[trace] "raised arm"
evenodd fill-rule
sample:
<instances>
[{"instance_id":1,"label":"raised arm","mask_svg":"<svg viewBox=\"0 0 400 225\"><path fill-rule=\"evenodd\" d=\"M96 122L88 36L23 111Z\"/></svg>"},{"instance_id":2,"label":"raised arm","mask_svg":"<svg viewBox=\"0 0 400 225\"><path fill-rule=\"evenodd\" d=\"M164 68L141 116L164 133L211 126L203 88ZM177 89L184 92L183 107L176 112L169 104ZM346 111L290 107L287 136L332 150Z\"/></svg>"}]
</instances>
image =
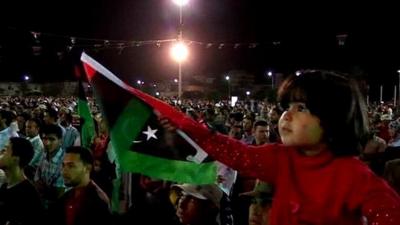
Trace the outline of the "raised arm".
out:
<instances>
[{"instance_id":1,"label":"raised arm","mask_svg":"<svg viewBox=\"0 0 400 225\"><path fill-rule=\"evenodd\" d=\"M190 119L186 119L179 122L179 128L189 135L202 149L215 159L238 171L247 176L261 179L269 182L274 183L276 177L278 165L279 152L283 147L277 144L273 144L260 146L249 146L239 141L211 130L204 125L196 122Z\"/></svg>"}]
</instances>

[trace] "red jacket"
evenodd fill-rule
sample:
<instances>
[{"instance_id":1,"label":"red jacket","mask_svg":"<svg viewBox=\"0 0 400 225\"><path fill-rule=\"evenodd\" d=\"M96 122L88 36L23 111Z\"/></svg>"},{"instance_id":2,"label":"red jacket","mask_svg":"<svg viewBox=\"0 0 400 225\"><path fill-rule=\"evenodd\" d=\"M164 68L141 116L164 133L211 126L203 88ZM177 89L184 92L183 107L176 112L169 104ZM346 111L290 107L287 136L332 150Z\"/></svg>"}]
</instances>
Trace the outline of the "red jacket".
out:
<instances>
[{"instance_id":1,"label":"red jacket","mask_svg":"<svg viewBox=\"0 0 400 225\"><path fill-rule=\"evenodd\" d=\"M260 146L248 146L240 142L219 134L213 134L207 129L187 119L179 119L178 123L180 128L190 135L199 145L213 157L230 167L250 176L261 179L273 185L276 189L270 216L270 224L275 225L302 224L325 225L353 225L362 224L362 215L367 218L368 224L391 225L400 225L400 198L388 185L385 181L378 177L363 163L355 157L336 157L328 150L316 156L306 156L300 153L298 149L277 144L272 144Z\"/></svg>"}]
</instances>

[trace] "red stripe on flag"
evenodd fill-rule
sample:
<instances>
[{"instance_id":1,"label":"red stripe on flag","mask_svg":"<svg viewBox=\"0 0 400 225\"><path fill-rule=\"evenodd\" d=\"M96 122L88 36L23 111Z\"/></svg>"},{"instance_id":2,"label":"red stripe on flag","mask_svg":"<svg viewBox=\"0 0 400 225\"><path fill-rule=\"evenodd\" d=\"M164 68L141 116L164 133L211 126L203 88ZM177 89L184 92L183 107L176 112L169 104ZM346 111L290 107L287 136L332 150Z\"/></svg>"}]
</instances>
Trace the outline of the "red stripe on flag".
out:
<instances>
[{"instance_id":1,"label":"red stripe on flag","mask_svg":"<svg viewBox=\"0 0 400 225\"><path fill-rule=\"evenodd\" d=\"M96 72L96 70L88 64L87 63L83 63L84 68L87 75L89 81L91 81Z\"/></svg>"},{"instance_id":2,"label":"red stripe on flag","mask_svg":"<svg viewBox=\"0 0 400 225\"><path fill-rule=\"evenodd\" d=\"M82 77L81 71L79 67L80 66L75 65L74 68L74 74L77 80L78 78L78 80L83 78Z\"/></svg>"}]
</instances>

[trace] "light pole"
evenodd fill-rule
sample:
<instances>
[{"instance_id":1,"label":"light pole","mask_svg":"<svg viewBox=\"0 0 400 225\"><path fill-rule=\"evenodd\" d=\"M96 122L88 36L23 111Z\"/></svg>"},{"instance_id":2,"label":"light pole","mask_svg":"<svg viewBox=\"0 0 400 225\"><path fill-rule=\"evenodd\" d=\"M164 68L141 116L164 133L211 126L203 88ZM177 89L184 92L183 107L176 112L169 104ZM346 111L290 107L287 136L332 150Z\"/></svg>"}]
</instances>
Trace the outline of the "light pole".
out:
<instances>
[{"instance_id":1,"label":"light pole","mask_svg":"<svg viewBox=\"0 0 400 225\"><path fill-rule=\"evenodd\" d=\"M227 80L228 84L228 101L230 101L231 97L231 93L230 80L230 76L226 76L225 79Z\"/></svg>"},{"instance_id":2,"label":"light pole","mask_svg":"<svg viewBox=\"0 0 400 225\"><path fill-rule=\"evenodd\" d=\"M183 31L182 33L183 28L183 24L182 7L187 4L189 0L173 0L173 2L179 6L179 26L178 41L177 45L181 44L180 45L180 49L178 51L178 46L176 49L178 52L174 53L177 54L182 54L186 56L180 57L174 57L178 63L178 74L179 78L178 93L178 99L181 100L182 90L182 63L188 55L188 51L186 47L183 42ZM178 53L179 51L180 52L182 53Z\"/></svg>"},{"instance_id":3,"label":"light pole","mask_svg":"<svg viewBox=\"0 0 400 225\"><path fill-rule=\"evenodd\" d=\"M399 70L397 70L398 75L399 73L399 84L398 88L399 92L398 90L399 94L398 92L399 98L398 97L399 104L397 104L398 106L399 111L400 109L400 68Z\"/></svg>"},{"instance_id":4,"label":"light pole","mask_svg":"<svg viewBox=\"0 0 400 225\"><path fill-rule=\"evenodd\" d=\"M274 80L273 73L270 71L269 70L267 74L271 79L271 87L273 90L274 86Z\"/></svg>"}]
</instances>

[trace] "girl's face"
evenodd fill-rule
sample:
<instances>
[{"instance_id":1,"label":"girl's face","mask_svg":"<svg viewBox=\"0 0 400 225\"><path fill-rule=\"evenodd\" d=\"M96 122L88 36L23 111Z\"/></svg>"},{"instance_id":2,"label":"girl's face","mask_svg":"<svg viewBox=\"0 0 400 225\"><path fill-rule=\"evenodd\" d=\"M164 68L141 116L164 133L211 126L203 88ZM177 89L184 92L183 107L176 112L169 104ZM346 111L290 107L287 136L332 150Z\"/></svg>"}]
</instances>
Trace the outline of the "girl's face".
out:
<instances>
[{"instance_id":1,"label":"girl's face","mask_svg":"<svg viewBox=\"0 0 400 225\"><path fill-rule=\"evenodd\" d=\"M286 110L282 115L279 121L279 132L281 136L282 143L288 146L307 147L314 147L322 143L323 132L323 128L321 127L319 118L311 114L304 103L298 102L291 102Z\"/></svg>"}]
</instances>

